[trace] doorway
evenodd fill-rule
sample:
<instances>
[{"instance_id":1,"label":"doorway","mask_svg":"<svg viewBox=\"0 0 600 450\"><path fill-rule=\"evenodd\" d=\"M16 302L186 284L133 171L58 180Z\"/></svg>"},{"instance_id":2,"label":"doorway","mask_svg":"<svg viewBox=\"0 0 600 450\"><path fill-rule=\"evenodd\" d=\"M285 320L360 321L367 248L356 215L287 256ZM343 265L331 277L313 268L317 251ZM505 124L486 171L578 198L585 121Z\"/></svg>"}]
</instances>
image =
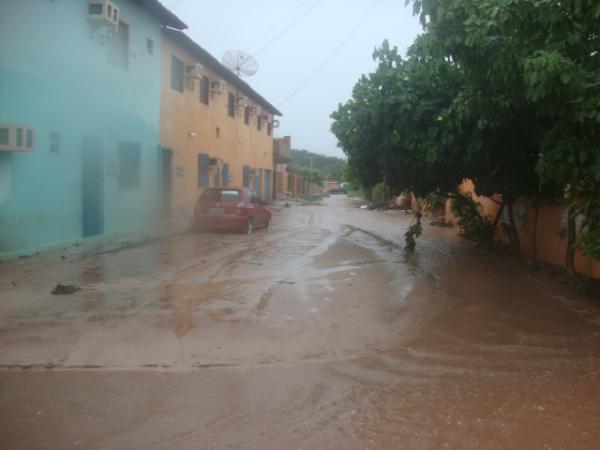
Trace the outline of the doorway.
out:
<instances>
[{"instance_id":1,"label":"doorway","mask_svg":"<svg viewBox=\"0 0 600 450\"><path fill-rule=\"evenodd\" d=\"M102 234L104 231L104 162L103 143L102 138L94 136L87 136L83 138L82 155L82 213L83 235L85 237Z\"/></svg>"}]
</instances>

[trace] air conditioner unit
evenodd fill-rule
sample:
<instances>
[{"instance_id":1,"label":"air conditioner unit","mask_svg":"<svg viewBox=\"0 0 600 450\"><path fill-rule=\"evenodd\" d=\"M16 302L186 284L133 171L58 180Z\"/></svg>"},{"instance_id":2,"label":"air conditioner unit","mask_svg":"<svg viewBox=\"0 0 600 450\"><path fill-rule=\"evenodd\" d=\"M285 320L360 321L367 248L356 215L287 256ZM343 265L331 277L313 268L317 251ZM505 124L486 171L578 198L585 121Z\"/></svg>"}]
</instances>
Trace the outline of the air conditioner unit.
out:
<instances>
[{"instance_id":1,"label":"air conditioner unit","mask_svg":"<svg viewBox=\"0 0 600 450\"><path fill-rule=\"evenodd\" d=\"M217 81L215 81L211 82L211 92L219 94L222 94L226 92L227 86L226 82L221 80Z\"/></svg>"},{"instance_id":2,"label":"air conditioner unit","mask_svg":"<svg viewBox=\"0 0 600 450\"><path fill-rule=\"evenodd\" d=\"M92 21L112 26L118 26L120 14L119 13L119 8L112 2L108 0L88 0L88 19Z\"/></svg>"},{"instance_id":3,"label":"air conditioner unit","mask_svg":"<svg viewBox=\"0 0 600 450\"><path fill-rule=\"evenodd\" d=\"M271 123L272 127L275 128L279 128L280 124L280 121L275 119L273 119Z\"/></svg>"},{"instance_id":4,"label":"air conditioner unit","mask_svg":"<svg viewBox=\"0 0 600 450\"><path fill-rule=\"evenodd\" d=\"M198 79L202 78L202 76L204 72L204 68L202 64L198 63L195 64L186 66L186 74L188 78L193 78Z\"/></svg>"},{"instance_id":5,"label":"air conditioner unit","mask_svg":"<svg viewBox=\"0 0 600 450\"><path fill-rule=\"evenodd\" d=\"M5 123L0 123L0 151L29 152L33 151L35 144L35 139L34 130L29 127L17 124Z\"/></svg>"}]
</instances>

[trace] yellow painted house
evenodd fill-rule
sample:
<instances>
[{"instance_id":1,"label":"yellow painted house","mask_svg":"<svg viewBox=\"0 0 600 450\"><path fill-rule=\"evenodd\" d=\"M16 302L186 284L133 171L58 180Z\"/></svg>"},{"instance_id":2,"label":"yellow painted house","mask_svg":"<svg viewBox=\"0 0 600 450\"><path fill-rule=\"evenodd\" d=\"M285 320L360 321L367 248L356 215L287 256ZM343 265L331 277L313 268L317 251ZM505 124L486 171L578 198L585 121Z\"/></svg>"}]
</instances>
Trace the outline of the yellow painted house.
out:
<instances>
[{"instance_id":1,"label":"yellow painted house","mask_svg":"<svg viewBox=\"0 0 600 450\"><path fill-rule=\"evenodd\" d=\"M164 202L188 216L192 216L195 203L202 190L207 187L249 187L266 200L272 199L274 178L273 129L279 124L273 117L282 115L279 111L252 88L186 35L173 29L163 29L161 45L161 79L160 132L161 154L164 164L163 182Z\"/></svg>"}]
</instances>

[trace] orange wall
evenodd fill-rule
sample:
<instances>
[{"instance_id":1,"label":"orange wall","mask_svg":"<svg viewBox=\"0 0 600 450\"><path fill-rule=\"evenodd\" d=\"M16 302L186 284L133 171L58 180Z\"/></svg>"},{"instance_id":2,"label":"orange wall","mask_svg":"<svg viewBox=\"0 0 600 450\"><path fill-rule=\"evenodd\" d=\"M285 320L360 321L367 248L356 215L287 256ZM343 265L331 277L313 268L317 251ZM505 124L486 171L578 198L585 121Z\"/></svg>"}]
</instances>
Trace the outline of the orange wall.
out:
<instances>
[{"instance_id":1,"label":"orange wall","mask_svg":"<svg viewBox=\"0 0 600 450\"><path fill-rule=\"evenodd\" d=\"M162 39L161 62L160 145L173 151L173 168L170 199L179 208L183 206L191 216L196 201L203 188L198 187L197 154L207 154L212 158L219 158L229 165L230 181L229 186L242 188L243 174L243 166L247 165L256 170L257 177L260 169L273 171L273 137L267 134L267 125L264 120L260 132L256 127L256 117L251 117L249 126L244 123L243 108L236 107L236 115L233 119L227 115L228 92L248 97L249 107L259 105L246 93L227 83L227 92L220 94L210 93L209 105L199 102L199 81L194 79L193 86L186 81L183 93L171 88L171 60L172 54L187 65L202 62L186 51L180 48L163 35ZM212 82L223 79L206 67L203 72ZM272 117L263 107L262 114L267 114Z\"/></svg>"},{"instance_id":2,"label":"orange wall","mask_svg":"<svg viewBox=\"0 0 600 450\"><path fill-rule=\"evenodd\" d=\"M567 242L565 226L565 206L561 204L552 204L540 208L536 237L538 260L558 266L564 266ZM525 199L519 199L513 208L522 252L529 257L533 257L533 229L535 210L531 203ZM466 180L460 187L461 192L471 192L475 200L481 203L484 214L488 215L493 220L500 206L488 198L474 195L474 185L470 180ZM577 271L591 278L600 279L600 263L589 260L576 253L575 260L575 266ZM457 223L456 219L451 212L447 201L446 208L446 219ZM500 222L508 223L508 217L505 209ZM499 236L501 240L504 236Z\"/></svg>"}]
</instances>

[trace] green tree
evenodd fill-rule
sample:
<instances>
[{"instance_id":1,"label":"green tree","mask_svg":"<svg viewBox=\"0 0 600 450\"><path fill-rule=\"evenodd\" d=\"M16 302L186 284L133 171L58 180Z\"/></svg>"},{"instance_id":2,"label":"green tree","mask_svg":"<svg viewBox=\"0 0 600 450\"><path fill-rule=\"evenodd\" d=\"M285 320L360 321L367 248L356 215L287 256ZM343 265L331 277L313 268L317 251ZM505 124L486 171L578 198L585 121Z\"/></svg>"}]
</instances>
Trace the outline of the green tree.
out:
<instances>
[{"instance_id":1,"label":"green tree","mask_svg":"<svg viewBox=\"0 0 600 450\"><path fill-rule=\"evenodd\" d=\"M320 170L324 175L326 180L339 181L343 179L346 162L345 160L341 158L323 155L301 149L292 149L292 166L298 168L306 167Z\"/></svg>"},{"instance_id":2,"label":"green tree","mask_svg":"<svg viewBox=\"0 0 600 450\"><path fill-rule=\"evenodd\" d=\"M325 179L324 173L317 169L313 169L305 167L301 167L298 172L301 177L308 181L316 184L320 186L323 186Z\"/></svg>"},{"instance_id":3,"label":"green tree","mask_svg":"<svg viewBox=\"0 0 600 450\"><path fill-rule=\"evenodd\" d=\"M569 203L569 248L567 264L572 270L575 234L575 216L582 213L585 218L577 244L585 255L600 259L599 244L600 208L597 201L600 191L600 38L598 25L600 18L600 3L596 0L430 0L424 1L414 0L413 5L421 20L436 54L456 62L464 71L469 93L477 100L463 105L467 115L480 115L489 138L484 138L484 146L504 143L497 151L483 152L481 156L491 155L490 168L509 157L505 173L497 172L497 180L487 177L474 177L479 190L503 192L502 185L513 186L515 190L507 196L525 195L549 198L564 189ZM534 165L538 186L530 182L536 179L520 177L523 162Z\"/></svg>"}]
</instances>

